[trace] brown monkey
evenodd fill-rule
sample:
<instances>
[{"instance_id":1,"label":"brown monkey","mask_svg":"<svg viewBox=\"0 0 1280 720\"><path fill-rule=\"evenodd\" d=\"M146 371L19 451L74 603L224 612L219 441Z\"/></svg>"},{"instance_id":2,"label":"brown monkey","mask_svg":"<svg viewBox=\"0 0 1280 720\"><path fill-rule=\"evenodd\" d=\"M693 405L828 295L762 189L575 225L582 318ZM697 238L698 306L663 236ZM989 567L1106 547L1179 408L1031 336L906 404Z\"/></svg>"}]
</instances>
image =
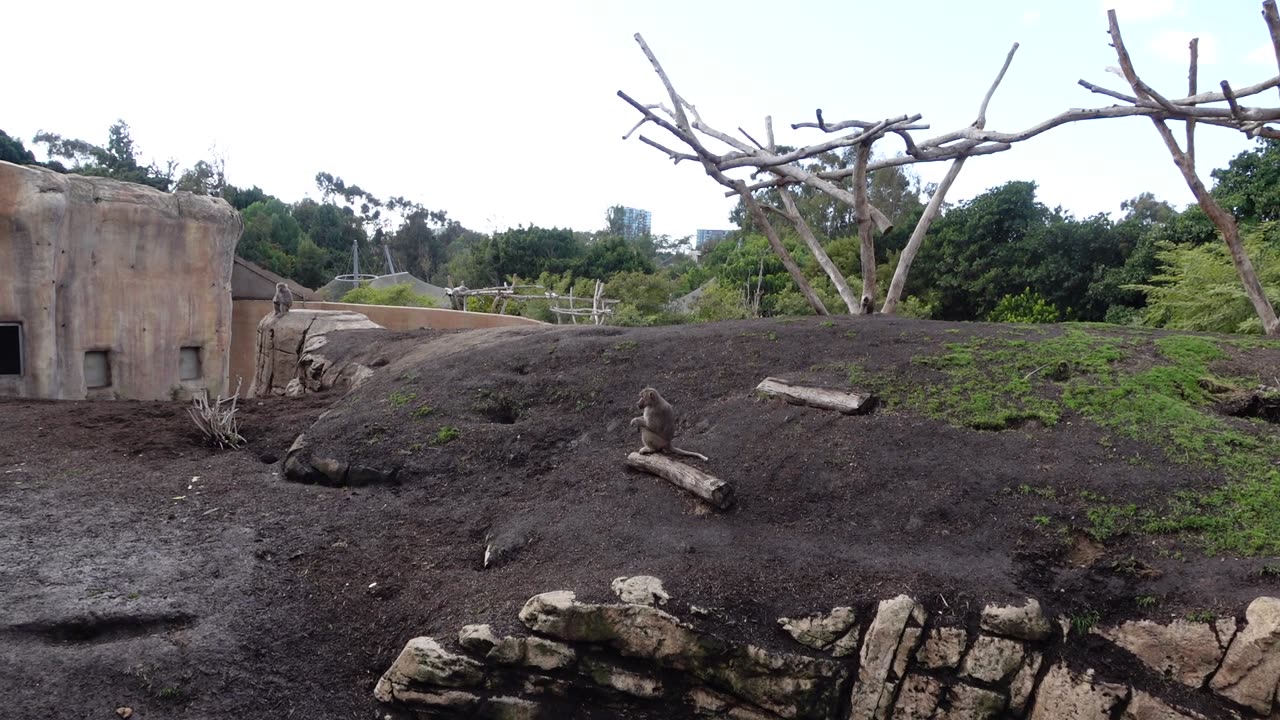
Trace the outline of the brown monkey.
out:
<instances>
[{"instance_id":1,"label":"brown monkey","mask_svg":"<svg viewBox=\"0 0 1280 720\"><path fill-rule=\"evenodd\" d=\"M676 425L673 407L653 388L644 388L640 393L638 407L643 410L643 416L631 419L631 428L640 428L643 445L638 451L642 454L649 454L657 452L666 452L708 460L705 455L680 449L672 444Z\"/></svg>"},{"instance_id":2,"label":"brown monkey","mask_svg":"<svg viewBox=\"0 0 1280 720\"><path fill-rule=\"evenodd\" d=\"M277 316L285 314L290 310L293 300L292 294L286 283L277 283L273 303L274 311Z\"/></svg>"}]
</instances>

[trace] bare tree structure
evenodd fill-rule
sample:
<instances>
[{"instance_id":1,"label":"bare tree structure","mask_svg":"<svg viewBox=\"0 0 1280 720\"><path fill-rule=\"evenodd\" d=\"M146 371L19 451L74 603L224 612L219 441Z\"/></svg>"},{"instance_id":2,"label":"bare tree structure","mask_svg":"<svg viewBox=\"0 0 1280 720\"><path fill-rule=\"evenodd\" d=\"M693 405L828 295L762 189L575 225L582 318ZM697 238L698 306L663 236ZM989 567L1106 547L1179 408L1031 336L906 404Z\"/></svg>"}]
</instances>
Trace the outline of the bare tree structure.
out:
<instances>
[{"instance_id":1,"label":"bare tree structure","mask_svg":"<svg viewBox=\"0 0 1280 720\"><path fill-rule=\"evenodd\" d=\"M562 317L569 317L573 324L578 324L578 319L590 320L593 325L602 325L614 312L614 307L622 301L603 297L604 282L595 280L592 298L575 297L572 286L566 296L536 284L520 285L505 283L501 286L487 288L471 289L463 285L445 288L452 310L465 310L467 298L476 297L492 297L488 313L504 314L509 300L549 300L551 310L559 324ZM562 307L562 302L567 302L568 307ZM581 306L589 302L590 306Z\"/></svg>"},{"instance_id":2,"label":"bare tree structure","mask_svg":"<svg viewBox=\"0 0 1280 720\"><path fill-rule=\"evenodd\" d=\"M1280 138L1280 129L1269 126L1280 119L1280 108L1257 108L1241 106L1239 100L1280 86L1280 76L1235 91L1224 81L1221 92L1196 93L1194 45L1189 96L1172 101L1155 92L1134 74L1111 12L1112 38L1135 95L1120 93L1080 80L1081 86L1127 103L1097 108L1073 108L1018 132L987 130L987 110L1019 47L1014 43L996 77L983 97L976 120L963 128L918 141L916 134L929 128L917 113L875 120L826 121L820 109L816 111L816 121L791 124L792 129L816 129L831 137L824 141L781 153L776 146L771 118L765 117L765 141L761 142L739 126L740 138L705 124L696 107L679 94L653 52L638 33L634 37L667 91L667 102L643 104L621 90L616 94L643 116L623 138L627 139L649 123L674 136L685 149L674 149L641 133L638 140L666 154L674 162L698 162L709 176L728 189L726 196L738 196L817 315L829 314L783 244L765 210L789 221L832 283L851 314L867 313L876 297L874 232L887 232L891 222L866 199L867 173L895 166L948 161L952 164L931 196L900 257L882 307L884 313L894 313L901 301L911 266L949 190L968 158L1008 151L1013 145L1065 124L1079 121L1146 116L1158 126L1197 198L1225 236L1242 279L1269 335L1280 331L1239 241L1233 218L1214 203L1194 173L1194 125L1205 124L1235 129L1252 137ZM803 184L850 206L857 220L861 249L862 295L856 296L800 214L787 187ZM819 155L844 148L854 148L855 161L852 167L812 171L803 164ZM1273 0L1265 0L1264 12L1280 66L1280 18ZM872 160L874 143L891 137L902 141L904 152ZM1164 122L1173 120L1187 123L1188 149L1182 153ZM768 188L777 188L782 207L766 206L755 193ZM730 173L750 169L749 182Z\"/></svg>"},{"instance_id":3,"label":"bare tree structure","mask_svg":"<svg viewBox=\"0 0 1280 720\"><path fill-rule=\"evenodd\" d=\"M1280 118L1280 110L1246 107L1239 102L1241 98L1255 95L1280 84L1280 76L1260 84L1234 91L1227 79L1220 82L1221 93L1196 94L1198 67L1198 38L1190 41L1189 97L1171 101L1143 81L1138 75L1122 38L1115 11L1108 11L1110 35L1120 68L1108 68L1125 79L1134 94L1129 95L1105 89L1082 80L1080 84L1090 90L1124 101L1128 108L1149 110L1152 122L1201 207L1222 235L1247 296L1261 321L1264 333L1271 336L1280 335L1280 322L1258 279L1255 269L1241 242L1236 218L1218 204L1199 177L1195 167L1195 127L1197 122L1231 127L1251 137L1280 138L1280 130L1270 125ZM1275 0L1264 0L1262 13L1280 66L1280 19ZM1183 120L1186 127L1185 149L1181 147L1165 120ZM1214 103L1225 103L1227 107L1208 107Z\"/></svg>"}]
</instances>

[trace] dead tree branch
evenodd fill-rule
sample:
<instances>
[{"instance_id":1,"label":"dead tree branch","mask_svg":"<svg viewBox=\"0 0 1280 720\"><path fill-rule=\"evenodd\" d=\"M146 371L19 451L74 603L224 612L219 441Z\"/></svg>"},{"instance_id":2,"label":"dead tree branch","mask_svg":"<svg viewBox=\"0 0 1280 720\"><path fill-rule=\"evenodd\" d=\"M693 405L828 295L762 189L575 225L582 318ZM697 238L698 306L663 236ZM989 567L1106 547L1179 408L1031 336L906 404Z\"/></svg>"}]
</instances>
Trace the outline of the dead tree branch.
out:
<instances>
[{"instance_id":1,"label":"dead tree branch","mask_svg":"<svg viewBox=\"0 0 1280 720\"><path fill-rule=\"evenodd\" d=\"M1251 261L1245 252L1239 236L1239 229L1235 218L1218 204L1197 175L1189 151L1193 148L1189 142L1188 152L1184 152L1163 118L1152 117L1153 124L1198 202L1222 235L1245 291L1261 321L1264 333L1268 335L1280 335L1280 322L1261 285ZM1109 31L1122 74L1139 100L1153 100L1163 106L1170 103L1139 78L1123 40L1115 12L1108 11ZM1249 114L1237 104L1228 82L1224 80L1221 84L1224 99L1230 104L1229 112L1245 133L1245 116ZM1270 12L1274 15L1274 0L1265 0L1263 13L1272 28ZM1193 121L1195 114L1189 114L1181 118L1189 123Z\"/></svg>"}]
</instances>

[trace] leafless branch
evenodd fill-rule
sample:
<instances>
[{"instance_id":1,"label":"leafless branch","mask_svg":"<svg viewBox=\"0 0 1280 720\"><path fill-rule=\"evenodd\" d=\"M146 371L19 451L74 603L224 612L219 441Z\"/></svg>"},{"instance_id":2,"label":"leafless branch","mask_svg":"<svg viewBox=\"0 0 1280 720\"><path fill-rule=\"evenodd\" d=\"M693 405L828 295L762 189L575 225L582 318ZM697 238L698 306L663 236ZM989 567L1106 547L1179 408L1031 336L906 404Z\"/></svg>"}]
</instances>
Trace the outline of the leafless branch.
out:
<instances>
[{"instance_id":1,"label":"leafless branch","mask_svg":"<svg viewBox=\"0 0 1280 720\"><path fill-rule=\"evenodd\" d=\"M981 129L985 127L986 121L986 113L991 99L994 93L1003 79L1012 61L1015 54L1019 47L1019 43L1014 42L1000 71L984 97L979 110L977 119L973 122L973 127Z\"/></svg>"}]
</instances>

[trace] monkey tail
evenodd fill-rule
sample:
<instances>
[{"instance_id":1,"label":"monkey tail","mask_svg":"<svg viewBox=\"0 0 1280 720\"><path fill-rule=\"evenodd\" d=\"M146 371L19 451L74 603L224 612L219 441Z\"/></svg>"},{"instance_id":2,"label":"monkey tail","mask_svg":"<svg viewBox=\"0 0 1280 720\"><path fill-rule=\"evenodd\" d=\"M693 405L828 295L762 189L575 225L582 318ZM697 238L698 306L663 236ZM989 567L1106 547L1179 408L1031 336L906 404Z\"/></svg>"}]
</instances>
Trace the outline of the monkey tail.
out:
<instances>
[{"instance_id":1,"label":"monkey tail","mask_svg":"<svg viewBox=\"0 0 1280 720\"><path fill-rule=\"evenodd\" d=\"M699 453L688 451L672 446L667 449L672 453L684 456L698 458L704 461L709 461L708 457Z\"/></svg>"}]
</instances>

